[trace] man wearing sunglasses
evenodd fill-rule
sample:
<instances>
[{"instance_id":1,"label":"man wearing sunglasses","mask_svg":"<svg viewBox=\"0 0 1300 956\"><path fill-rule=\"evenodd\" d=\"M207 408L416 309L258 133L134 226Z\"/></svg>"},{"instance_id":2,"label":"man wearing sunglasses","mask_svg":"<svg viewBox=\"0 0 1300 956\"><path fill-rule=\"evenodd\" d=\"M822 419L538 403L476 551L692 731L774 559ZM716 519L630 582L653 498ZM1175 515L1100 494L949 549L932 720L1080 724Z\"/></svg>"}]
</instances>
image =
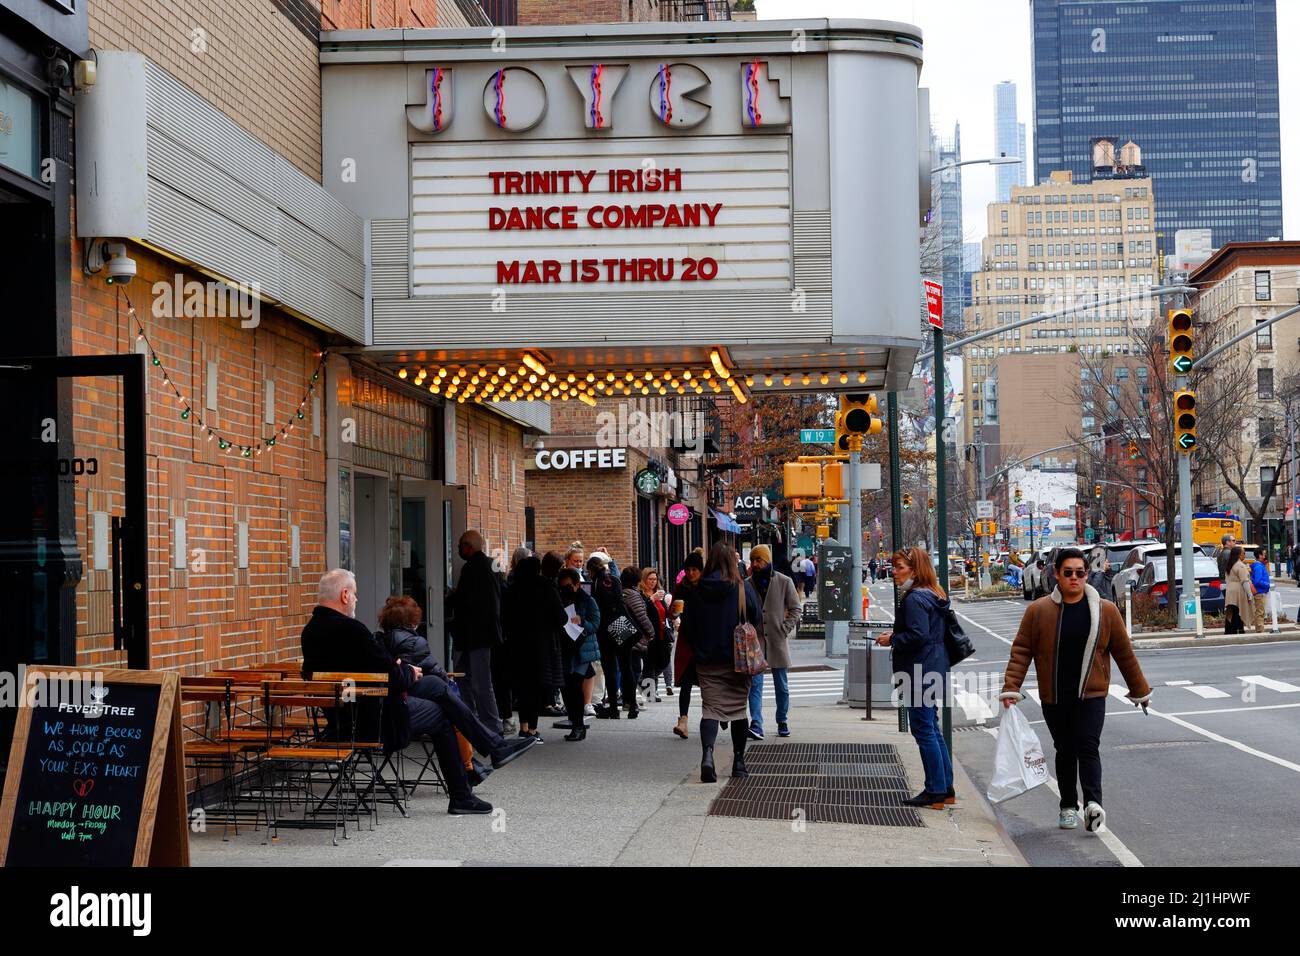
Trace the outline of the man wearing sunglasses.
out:
<instances>
[{"instance_id":1,"label":"man wearing sunglasses","mask_svg":"<svg viewBox=\"0 0 1300 956\"><path fill-rule=\"evenodd\" d=\"M1060 800L1059 826L1064 829L1076 829L1079 822L1076 782L1083 786L1085 828L1092 833L1103 828L1105 820L1102 798L1099 746L1110 682L1110 662L1113 657L1127 685L1129 700L1146 710L1152 692L1140 668L1122 617L1114 603L1101 598L1097 590L1087 584L1088 568L1084 554L1078 548L1062 548L1055 555L1056 586L1048 596L1036 600L1027 609L1010 652L1001 698L1006 708L1025 698L1019 690L1033 660L1043 713L1055 748Z\"/></svg>"}]
</instances>

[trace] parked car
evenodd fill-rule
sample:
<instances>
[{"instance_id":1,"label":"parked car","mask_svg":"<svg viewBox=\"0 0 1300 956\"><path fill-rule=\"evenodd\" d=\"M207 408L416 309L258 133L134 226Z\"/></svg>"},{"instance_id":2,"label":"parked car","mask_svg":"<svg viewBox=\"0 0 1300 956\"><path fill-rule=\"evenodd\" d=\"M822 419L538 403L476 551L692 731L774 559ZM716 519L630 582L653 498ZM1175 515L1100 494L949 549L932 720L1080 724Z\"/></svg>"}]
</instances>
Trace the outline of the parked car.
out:
<instances>
[{"instance_id":1,"label":"parked car","mask_svg":"<svg viewBox=\"0 0 1300 956\"><path fill-rule=\"evenodd\" d=\"M1154 561L1164 564L1167 554L1167 546L1161 542L1138 544L1130 549L1120 569L1113 574L1110 583L1110 593L1105 595L1123 609L1130 580L1136 586L1140 575L1147 563ZM1175 544L1176 561L1181 558L1181 544ZM1197 559L1205 557L1198 548L1193 551Z\"/></svg>"},{"instance_id":2,"label":"parked car","mask_svg":"<svg viewBox=\"0 0 1300 956\"><path fill-rule=\"evenodd\" d=\"M1221 613L1224 608L1224 591L1215 560L1199 554L1194 559L1193 571L1200 588L1202 613ZM1139 577L1136 592L1140 595L1149 594L1154 597L1158 606L1162 608L1167 607L1169 587L1166 577L1166 563L1163 552L1158 559L1149 561L1143 568ZM1181 599L1181 582L1175 582L1175 599Z\"/></svg>"},{"instance_id":3,"label":"parked car","mask_svg":"<svg viewBox=\"0 0 1300 956\"><path fill-rule=\"evenodd\" d=\"M1107 550L1107 560L1111 571L1118 572L1123 566L1127 558L1134 548L1145 545L1158 545L1162 543L1152 537L1127 541L1113 541L1104 543Z\"/></svg>"}]
</instances>

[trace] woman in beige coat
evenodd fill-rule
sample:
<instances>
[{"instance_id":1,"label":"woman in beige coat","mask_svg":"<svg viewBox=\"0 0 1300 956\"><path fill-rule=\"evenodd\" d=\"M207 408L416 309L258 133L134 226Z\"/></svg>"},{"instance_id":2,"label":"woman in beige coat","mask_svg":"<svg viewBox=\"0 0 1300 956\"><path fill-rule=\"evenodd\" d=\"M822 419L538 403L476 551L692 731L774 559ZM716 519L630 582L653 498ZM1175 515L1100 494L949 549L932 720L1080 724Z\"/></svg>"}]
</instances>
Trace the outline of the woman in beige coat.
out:
<instances>
[{"instance_id":1,"label":"woman in beige coat","mask_svg":"<svg viewBox=\"0 0 1300 956\"><path fill-rule=\"evenodd\" d=\"M792 578L772 569L770 548L766 545L758 545L750 550L750 580L763 603L762 626L760 636L765 658L772 673L776 697L776 715L779 737L790 737L787 720L789 706L788 671L790 660L788 641L796 635L801 613L801 604L797 588ZM749 695L750 739L763 740L762 699L764 676L760 674L753 678Z\"/></svg>"},{"instance_id":2,"label":"woman in beige coat","mask_svg":"<svg viewBox=\"0 0 1300 956\"><path fill-rule=\"evenodd\" d=\"M1238 546L1232 548L1225 564L1224 578L1225 592L1225 634L1245 633L1244 611L1253 606L1252 598L1254 590L1249 569L1242 559L1243 549Z\"/></svg>"}]
</instances>

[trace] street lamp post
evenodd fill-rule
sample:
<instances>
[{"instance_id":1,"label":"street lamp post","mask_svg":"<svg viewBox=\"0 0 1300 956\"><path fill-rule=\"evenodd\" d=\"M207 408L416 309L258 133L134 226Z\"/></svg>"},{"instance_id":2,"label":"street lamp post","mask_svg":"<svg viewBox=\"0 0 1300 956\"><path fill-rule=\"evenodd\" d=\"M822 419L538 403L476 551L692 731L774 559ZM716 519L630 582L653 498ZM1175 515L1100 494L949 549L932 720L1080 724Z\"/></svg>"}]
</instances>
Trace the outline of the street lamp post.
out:
<instances>
[{"instance_id":1,"label":"street lamp post","mask_svg":"<svg viewBox=\"0 0 1300 956\"><path fill-rule=\"evenodd\" d=\"M946 385L944 363L944 331L941 326L933 329L934 382L936 441L936 462L935 469L936 491L935 534L939 564L938 577L946 591L949 583L948 566L947 508L945 454L946 446L944 420ZM1021 158L1002 155L996 157L945 163L931 170L932 176L957 167L978 164L998 165L1017 164L1022 162ZM951 709L945 699L942 715L943 736L950 755L952 751L951 726ZM897 485L894 485L894 497L898 496Z\"/></svg>"}]
</instances>

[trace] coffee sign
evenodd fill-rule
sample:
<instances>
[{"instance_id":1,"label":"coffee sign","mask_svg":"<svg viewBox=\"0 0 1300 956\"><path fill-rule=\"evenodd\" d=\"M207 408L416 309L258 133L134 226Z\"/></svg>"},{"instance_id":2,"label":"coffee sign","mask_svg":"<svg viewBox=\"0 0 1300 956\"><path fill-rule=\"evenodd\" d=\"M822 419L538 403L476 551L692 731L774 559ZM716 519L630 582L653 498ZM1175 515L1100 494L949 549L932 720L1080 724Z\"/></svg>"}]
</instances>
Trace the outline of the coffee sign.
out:
<instances>
[{"instance_id":1,"label":"coffee sign","mask_svg":"<svg viewBox=\"0 0 1300 956\"><path fill-rule=\"evenodd\" d=\"M541 470L609 469L626 467L626 448L593 448L562 450L552 450L546 449L538 451L534 460L537 468Z\"/></svg>"}]
</instances>

